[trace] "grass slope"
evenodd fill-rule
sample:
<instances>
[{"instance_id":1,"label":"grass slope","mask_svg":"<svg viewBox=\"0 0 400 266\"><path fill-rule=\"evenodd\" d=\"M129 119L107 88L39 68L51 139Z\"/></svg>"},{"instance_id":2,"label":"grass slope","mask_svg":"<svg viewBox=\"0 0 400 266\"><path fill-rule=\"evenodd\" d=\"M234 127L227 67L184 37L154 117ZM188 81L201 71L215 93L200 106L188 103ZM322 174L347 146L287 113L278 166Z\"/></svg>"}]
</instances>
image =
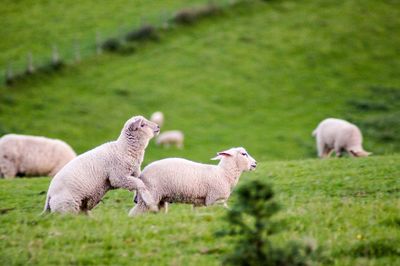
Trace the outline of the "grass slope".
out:
<instances>
[{"instance_id":1,"label":"grass slope","mask_svg":"<svg viewBox=\"0 0 400 266\"><path fill-rule=\"evenodd\" d=\"M1 180L0 200L2 204L0 218L0 261L2 265L23 264L64 264L97 265L101 264L136 265L218 265L221 257L230 249L232 240L215 238L213 233L226 225L223 219L225 210L219 206L197 209L193 212L188 205L172 204L168 214L147 215L132 219L126 216L132 205L132 196L129 192L120 190L109 192L102 203L93 211L93 218L84 216L64 217L50 215L39 217L44 201L49 179L45 178ZM400 200L400 156L379 156L362 159L309 160L282 162L261 162L256 172L243 174L239 185L254 179L262 179L272 183L276 192L276 199L282 206L282 211L274 218L286 222L287 229L276 235L274 241L278 244L288 240L312 238L322 245L334 265L398 265L400 261L400 218L399 214ZM230 204L235 201L234 191Z\"/></svg>"},{"instance_id":2,"label":"grass slope","mask_svg":"<svg viewBox=\"0 0 400 266\"><path fill-rule=\"evenodd\" d=\"M83 54L91 54L95 53L96 33L100 33L103 39L115 35L121 34L125 31L130 30L144 22L159 23L166 15L170 15L178 9L192 5L207 2L203 0L184 0L149 1L133 0L100 1L84 0L79 2L68 0L61 1L31 0L18 1L4 0L0 8L0 34L2 38L0 45L0 69L4 70L8 63L13 62L14 67L21 68L26 65L26 57L28 52L32 52L36 64L45 59L50 59L53 44L57 45L62 57L73 59L74 42L78 42Z\"/></svg>"},{"instance_id":3,"label":"grass slope","mask_svg":"<svg viewBox=\"0 0 400 266\"><path fill-rule=\"evenodd\" d=\"M158 43L149 43L141 47L138 53L130 55L106 55L89 59L55 76L39 76L28 82L9 88L0 88L0 131L42 135L64 139L80 153L108 140L116 138L125 120L134 114L150 115L154 110L163 110L166 116L165 129L182 129L186 134L186 146L183 151L165 150L151 146L146 155L146 162L168 156L182 156L206 162L217 151L233 146L245 146L258 160L307 158L315 155L314 141L310 134L320 120L326 117L345 117L353 112L349 101L365 97L373 102L368 87L375 85L400 88L398 44L400 40L400 10L394 1L352 1L288 1L265 3L257 1L240 5L218 17L204 21L192 27L184 27L171 31ZM379 154L392 153L399 150L399 141L390 144L368 135L365 139L365 148Z\"/></svg>"}]
</instances>

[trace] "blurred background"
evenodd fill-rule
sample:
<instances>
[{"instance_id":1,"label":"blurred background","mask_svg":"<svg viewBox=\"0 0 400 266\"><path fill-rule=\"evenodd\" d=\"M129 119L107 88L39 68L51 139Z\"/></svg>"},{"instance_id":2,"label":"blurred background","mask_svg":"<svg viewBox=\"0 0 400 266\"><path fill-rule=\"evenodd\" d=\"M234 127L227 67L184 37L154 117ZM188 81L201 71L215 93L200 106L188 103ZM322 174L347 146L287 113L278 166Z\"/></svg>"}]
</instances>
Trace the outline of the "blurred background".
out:
<instances>
[{"instance_id":1,"label":"blurred background","mask_svg":"<svg viewBox=\"0 0 400 266\"><path fill-rule=\"evenodd\" d=\"M400 6L398 1L349 0L345 1L316 0L292 1L222 1L182 0L152 1L137 0L93 1L3 0L0 9L0 82L0 134L15 133L46 136L66 140L79 154L107 141L116 139L125 121L132 116L140 114L149 117L154 111L162 111L166 117L162 130L178 129L185 133L184 149L156 147L153 141L146 152L145 163L165 157L181 157L206 162L218 151L235 146L243 146L259 161L309 158L316 156L315 145L311 133L321 120L328 117L344 118L359 125L364 134L364 148L377 154L398 153L400 146Z\"/></svg>"}]
</instances>

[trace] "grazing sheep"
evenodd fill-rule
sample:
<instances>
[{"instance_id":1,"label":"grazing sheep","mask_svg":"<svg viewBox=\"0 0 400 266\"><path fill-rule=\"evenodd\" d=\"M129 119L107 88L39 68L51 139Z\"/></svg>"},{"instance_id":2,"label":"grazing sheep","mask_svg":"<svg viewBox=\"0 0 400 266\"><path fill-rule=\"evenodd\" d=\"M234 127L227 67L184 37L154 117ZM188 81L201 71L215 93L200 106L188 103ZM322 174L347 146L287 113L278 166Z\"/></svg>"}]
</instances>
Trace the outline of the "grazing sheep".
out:
<instances>
[{"instance_id":1,"label":"grazing sheep","mask_svg":"<svg viewBox=\"0 0 400 266\"><path fill-rule=\"evenodd\" d=\"M154 113L151 116L150 121L154 122L155 123L161 128L163 126L164 122L164 114L162 112L158 111Z\"/></svg>"},{"instance_id":2,"label":"grazing sheep","mask_svg":"<svg viewBox=\"0 0 400 266\"><path fill-rule=\"evenodd\" d=\"M71 160L76 157L76 155L72 148L67 144L60 140L36 136L21 135L13 134L7 134L0 138L0 177L9 178L13 178L16 176L49 176L53 177L63 166Z\"/></svg>"},{"instance_id":3,"label":"grazing sheep","mask_svg":"<svg viewBox=\"0 0 400 266\"><path fill-rule=\"evenodd\" d=\"M364 157L370 155L371 153L364 150L362 146L362 135L358 127L344 120L331 118L328 118L319 123L318 127L313 131L312 136L316 137L317 148L318 152L318 156L322 158L326 158L330 156L331 152L334 150L337 157L341 156L343 151L345 151L352 156L357 157Z\"/></svg>"},{"instance_id":4,"label":"grazing sheep","mask_svg":"<svg viewBox=\"0 0 400 266\"><path fill-rule=\"evenodd\" d=\"M158 207L152 204L152 198L146 194L147 192L146 188L141 180L132 176L140 176L140 166L143 160L144 155L144 151L148 144L149 140L159 132L159 126L141 116L137 116L128 120L125 124L118 139L95 148L77 157L66 165L54 178L50 184L44 209L44 212L49 211L63 213L72 213L76 214L82 211L86 213L97 205L108 190L119 188L130 190L130 191L137 190L139 195L143 198L149 209Z\"/></svg>"},{"instance_id":5,"label":"grazing sheep","mask_svg":"<svg viewBox=\"0 0 400 266\"><path fill-rule=\"evenodd\" d=\"M144 168L140 178L148 189L156 204L161 208L166 207L166 203L183 203L192 204L195 206L208 206L220 202L227 208L226 203L242 172L256 169L256 161L249 155L245 149L241 148L232 148L223 152L219 152L217 157L212 159L221 161L218 165L211 165L198 163L184 159L178 158L168 158L154 162ZM129 216L134 216L148 211L148 207L144 203L139 194L137 200L137 205L129 211Z\"/></svg>"},{"instance_id":6,"label":"grazing sheep","mask_svg":"<svg viewBox=\"0 0 400 266\"><path fill-rule=\"evenodd\" d=\"M170 145L174 145L178 148L183 148L184 136L184 135L181 131L177 130L173 130L171 131L166 131L160 134L156 139L156 143L157 145L161 145L165 147L169 147Z\"/></svg>"}]
</instances>

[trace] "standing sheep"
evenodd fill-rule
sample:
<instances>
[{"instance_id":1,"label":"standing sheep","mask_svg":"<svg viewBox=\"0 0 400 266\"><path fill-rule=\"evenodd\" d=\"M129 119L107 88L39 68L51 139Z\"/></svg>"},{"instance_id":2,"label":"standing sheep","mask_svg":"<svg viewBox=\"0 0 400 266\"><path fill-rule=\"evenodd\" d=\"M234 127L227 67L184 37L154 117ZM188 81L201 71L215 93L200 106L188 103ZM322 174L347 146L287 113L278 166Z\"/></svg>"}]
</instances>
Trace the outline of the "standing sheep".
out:
<instances>
[{"instance_id":1,"label":"standing sheep","mask_svg":"<svg viewBox=\"0 0 400 266\"><path fill-rule=\"evenodd\" d=\"M168 147L171 145L175 145L177 148L182 149L183 147L184 138L184 134L181 131L177 130L174 130L170 131L166 131L160 134L156 139L156 143L157 145L161 145L167 147Z\"/></svg>"},{"instance_id":2,"label":"standing sheep","mask_svg":"<svg viewBox=\"0 0 400 266\"><path fill-rule=\"evenodd\" d=\"M77 157L66 165L54 178L50 184L44 209L44 212L47 211L63 213L72 213L76 214L82 211L87 213L98 204L107 191L118 188L126 189L131 191L137 190L139 195L143 198L148 208L158 208L152 204L152 199L147 194L146 188L141 180L132 176L140 176L140 166L143 160L144 155L144 151L152 137L159 133L159 126L141 116L137 116L128 120L125 124L118 139L95 148Z\"/></svg>"},{"instance_id":3,"label":"standing sheep","mask_svg":"<svg viewBox=\"0 0 400 266\"><path fill-rule=\"evenodd\" d=\"M316 137L317 148L318 152L318 156L322 158L326 158L330 156L331 152L334 150L337 157L341 156L343 151L345 151L350 155L356 157L364 157L370 155L371 153L364 150L362 146L362 136L361 132L357 126L348 122L344 120L332 118L328 118L319 123L318 127L313 131L312 136Z\"/></svg>"},{"instance_id":4,"label":"standing sheep","mask_svg":"<svg viewBox=\"0 0 400 266\"><path fill-rule=\"evenodd\" d=\"M169 158L153 162L145 168L140 176L140 178L147 187L153 199L159 208L165 207L167 203L183 203L192 204L195 206L208 206L220 202L227 208L226 202L237 183L242 172L247 171L254 170L257 163L247 152L244 148L239 147L230 149L219 153L217 157L212 159L221 161L218 165L211 165L198 163L184 159L178 158ZM141 194L137 196L138 204L130 210L129 216L134 216L148 211L148 208L141 198Z\"/></svg>"},{"instance_id":5,"label":"standing sheep","mask_svg":"<svg viewBox=\"0 0 400 266\"><path fill-rule=\"evenodd\" d=\"M0 177L8 178L12 178L16 176L49 176L53 177L64 165L76 157L76 154L70 146L64 142L60 140L36 136L21 135L13 134L8 134L0 138Z\"/></svg>"},{"instance_id":6,"label":"standing sheep","mask_svg":"<svg viewBox=\"0 0 400 266\"><path fill-rule=\"evenodd\" d=\"M150 121L152 121L152 122L157 124L161 128L163 126L164 122L164 114L160 111L156 111L158 112L154 112L151 116Z\"/></svg>"}]
</instances>

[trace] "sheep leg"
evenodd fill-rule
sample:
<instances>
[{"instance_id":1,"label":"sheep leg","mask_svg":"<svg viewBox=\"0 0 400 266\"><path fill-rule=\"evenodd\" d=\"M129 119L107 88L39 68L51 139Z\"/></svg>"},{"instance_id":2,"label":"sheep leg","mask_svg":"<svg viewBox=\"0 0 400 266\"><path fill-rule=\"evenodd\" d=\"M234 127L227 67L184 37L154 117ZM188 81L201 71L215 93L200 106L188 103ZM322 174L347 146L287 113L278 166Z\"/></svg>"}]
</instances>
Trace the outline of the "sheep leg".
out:
<instances>
[{"instance_id":1,"label":"sheep leg","mask_svg":"<svg viewBox=\"0 0 400 266\"><path fill-rule=\"evenodd\" d=\"M331 154L333 151L334 150L325 146L322 154L320 157L323 158L329 158Z\"/></svg>"},{"instance_id":2,"label":"sheep leg","mask_svg":"<svg viewBox=\"0 0 400 266\"><path fill-rule=\"evenodd\" d=\"M145 188L144 183L139 179L131 176L127 176L117 177L113 176L115 177L110 177L109 179L111 186L115 188L119 188L126 189L130 191L139 190Z\"/></svg>"},{"instance_id":3,"label":"sheep leg","mask_svg":"<svg viewBox=\"0 0 400 266\"><path fill-rule=\"evenodd\" d=\"M329 157L332 150L332 149L327 146L322 140L318 139L317 141L317 145L318 155L320 158L327 158Z\"/></svg>"},{"instance_id":4,"label":"sheep leg","mask_svg":"<svg viewBox=\"0 0 400 266\"><path fill-rule=\"evenodd\" d=\"M340 146L335 145L335 146L334 150L335 148L336 157L338 158L342 157L342 150Z\"/></svg>"},{"instance_id":5,"label":"sheep leg","mask_svg":"<svg viewBox=\"0 0 400 266\"><path fill-rule=\"evenodd\" d=\"M13 163L7 160L8 161L3 162L0 166L0 178L1 176L4 177L6 179L10 179L15 177L17 174L17 170Z\"/></svg>"},{"instance_id":6,"label":"sheep leg","mask_svg":"<svg viewBox=\"0 0 400 266\"><path fill-rule=\"evenodd\" d=\"M144 204L145 203L141 201L130 210L128 216L132 217L140 215L149 211L151 210Z\"/></svg>"},{"instance_id":7,"label":"sheep leg","mask_svg":"<svg viewBox=\"0 0 400 266\"><path fill-rule=\"evenodd\" d=\"M163 209L165 214L169 213L168 212L168 202L162 201L158 204L159 211L160 210L162 210Z\"/></svg>"},{"instance_id":8,"label":"sheep leg","mask_svg":"<svg viewBox=\"0 0 400 266\"><path fill-rule=\"evenodd\" d=\"M208 206L218 203L222 201L224 201L227 199L222 199L220 195L221 194L215 194L218 195L219 196L214 196L214 194L212 193L211 193L206 196L205 205Z\"/></svg>"},{"instance_id":9,"label":"sheep leg","mask_svg":"<svg viewBox=\"0 0 400 266\"><path fill-rule=\"evenodd\" d=\"M49 201L50 208L51 212L57 212L63 214L69 213L74 214L78 214L80 211L80 206L73 198L61 196L52 196Z\"/></svg>"},{"instance_id":10,"label":"sheep leg","mask_svg":"<svg viewBox=\"0 0 400 266\"><path fill-rule=\"evenodd\" d=\"M228 205L227 204L227 200L225 199L219 199L213 204L222 204L223 207L227 209L229 209Z\"/></svg>"}]
</instances>

